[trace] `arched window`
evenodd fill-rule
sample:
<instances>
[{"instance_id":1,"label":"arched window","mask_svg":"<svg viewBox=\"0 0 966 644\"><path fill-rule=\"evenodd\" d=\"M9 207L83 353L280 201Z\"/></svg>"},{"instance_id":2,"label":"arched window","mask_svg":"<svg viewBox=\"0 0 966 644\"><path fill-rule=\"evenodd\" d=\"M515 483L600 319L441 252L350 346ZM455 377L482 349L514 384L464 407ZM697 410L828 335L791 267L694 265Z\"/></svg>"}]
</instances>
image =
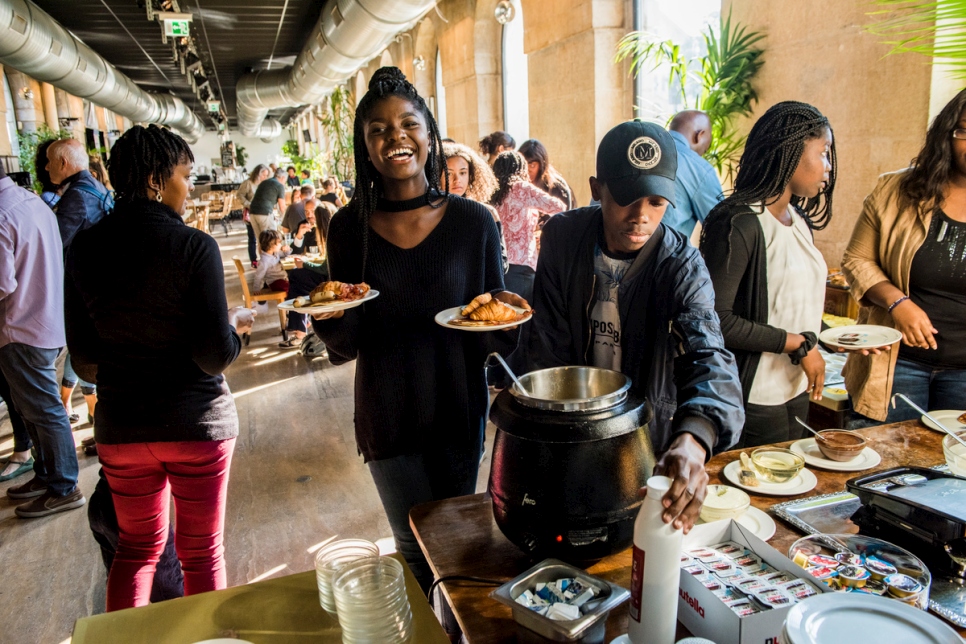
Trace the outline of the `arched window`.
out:
<instances>
[{"instance_id":1,"label":"arched window","mask_svg":"<svg viewBox=\"0 0 966 644\"><path fill-rule=\"evenodd\" d=\"M504 129L519 142L529 138L528 62L524 49L524 36L523 13L519 0L511 0L515 10L514 19L502 26L502 65Z\"/></svg>"},{"instance_id":2,"label":"arched window","mask_svg":"<svg viewBox=\"0 0 966 644\"><path fill-rule=\"evenodd\" d=\"M445 88L443 84L440 50L437 48L436 57L435 73L436 107L436 118L441 137L447 137L446 103Z\"/></svg>"},{"instance_id":3,"label":"arched window","mask_svg":"<svg viewBox=\"0 0 966 644\"><path fill-rule=\"evenodd\" d=\"M18 131L13 98L5 73L0 70L0 78L2 78L4 98L6 107L5 117L6 121L6 126L12 150L11 154L15 157L19 156L20 150L18 136ZM29 168L21 168L21 171L29 171Z\"/></svg>"},{"instance_id":4,"label":"arched window","mask_svg":"<svg viewBox=\"0 0 966 644\"><path fill-rule=\"evenodd\" d=\"M692 0L684 4L678 0L634 0L643 18L643 30L661 40L670 40L679 45L683 58L692 58L707 55L707 49L702 34L709 24L717 26L720 22L721 0ZM635 97L635 117L663 120L685 108L679 89L676 84L669 86L670 65L664 63L655 68L646 64L641 72L640 95ZM685 88L688 99L688 106L693 106L701 91L700 82L690 77Z\"/></svg>"}]
</instances>

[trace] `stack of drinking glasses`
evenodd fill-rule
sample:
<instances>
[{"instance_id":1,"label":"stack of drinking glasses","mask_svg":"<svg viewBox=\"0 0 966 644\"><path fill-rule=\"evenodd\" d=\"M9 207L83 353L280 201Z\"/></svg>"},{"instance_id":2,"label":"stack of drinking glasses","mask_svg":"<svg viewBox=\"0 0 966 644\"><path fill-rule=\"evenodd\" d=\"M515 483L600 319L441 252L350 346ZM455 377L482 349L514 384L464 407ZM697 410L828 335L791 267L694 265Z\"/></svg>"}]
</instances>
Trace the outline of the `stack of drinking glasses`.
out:
<instances>
[{"instance_id":1,"label":"stack of drinking glasses","mask_svg":"<svg viewBox=\"0 0 966 644\"><path fill-rule=\"evenodd\" d=\"M345 539L332 542L320 549L316 555L316 569L320 603L323 608L331 614L336 614L336 606L332 589L332 581L338 571L347 564L359 559L380 557L378 547L372 542L361 539Z\"/></svg>"},{"instance_id":2,"label":"stack of drinking glasses","mask_svg":"<svg viewBox=\"0 0 966 644\"><path fill-rule=\"evenodd\" d=\"M332 584L344 644L359 644L363 643L394 644L408 642L412 634L412 614L406 590L403 566L398 560L388 557L377 557L356 560L343 566L333 579Z\"/></svg>"}]
</instances>

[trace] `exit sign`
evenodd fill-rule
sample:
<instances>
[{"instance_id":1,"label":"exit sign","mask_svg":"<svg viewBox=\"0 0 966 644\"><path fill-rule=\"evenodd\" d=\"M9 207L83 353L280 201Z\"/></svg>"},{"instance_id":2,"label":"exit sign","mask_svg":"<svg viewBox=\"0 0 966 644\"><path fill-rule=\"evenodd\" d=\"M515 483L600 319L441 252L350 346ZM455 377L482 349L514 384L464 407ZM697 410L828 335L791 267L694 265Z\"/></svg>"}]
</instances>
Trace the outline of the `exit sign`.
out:
<instances>
[{"instance_id":1,"label":"exit sign","mask_svg":"<svg viewBox=\"0 0 966 644\"><path fill-rule=\"evenodd\" d=\"M190 32L190 21L186 20L164 20L165 30L165 35L168 36L177 37L188 36Z\"/></svg>"}]
</instances>

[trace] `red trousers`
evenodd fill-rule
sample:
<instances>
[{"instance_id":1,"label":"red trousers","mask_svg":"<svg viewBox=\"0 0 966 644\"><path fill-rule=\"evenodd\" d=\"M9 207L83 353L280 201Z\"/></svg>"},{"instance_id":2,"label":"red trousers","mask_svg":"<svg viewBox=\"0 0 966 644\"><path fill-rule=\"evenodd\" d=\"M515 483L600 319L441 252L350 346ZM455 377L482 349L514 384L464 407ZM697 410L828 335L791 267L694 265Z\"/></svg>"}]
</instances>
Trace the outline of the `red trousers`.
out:
<instances>
[{"instance_id":1,"label":"red trousers","mask_svg":"<svg viewBox=\"0 0 966 644\"><path fill-rule=\"evenodd\" d=\"M173 493L175 512L175 547L183 568L185 596L227 587L223 543L228 476L235 439L221 441L156 442L108 445L98 443L98 455L112 492L119 526L119 540L116 554L107 582L107 612L149 604L154 574L168 534L170 498Z\"/></svg>"}]
</instances>

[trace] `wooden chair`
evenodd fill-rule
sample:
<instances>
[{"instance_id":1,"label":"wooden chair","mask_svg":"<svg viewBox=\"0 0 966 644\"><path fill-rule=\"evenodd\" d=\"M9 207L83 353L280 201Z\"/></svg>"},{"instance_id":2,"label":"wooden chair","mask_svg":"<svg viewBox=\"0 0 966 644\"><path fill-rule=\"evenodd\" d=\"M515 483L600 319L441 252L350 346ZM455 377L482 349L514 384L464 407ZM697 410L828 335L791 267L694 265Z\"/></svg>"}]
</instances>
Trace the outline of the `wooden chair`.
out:
<instances>
[{"instance_id":1,"label":"wooden chair","mask_svg":"<svg viewBox=\"0 0 966 644\"><path fill-rule=\"evenodd\" d=\"M244 303L247 308L252 308L254 302L266 302L275 301L277 304L287 300L287 293L283 291L269 291L263 290L252 293L245 275L245 271L244 266L240 258L233 256L232 258L237 270L241 283ZM288 339L286 330L287 322L287 311L278 309L281 333L284 341ZM247 333L244 338L246 346L251 339Z\"/></svg>"},{"instance_id":2,"label":"wooden chair","mask_svg":"<svg viewBox=\"0 0 966 644\"><path fill-rule=\"evenodd\" d=\"M222 204L218 207L212 206L207 218L208 222L208 231L210 234L211 222L215 221L220 222L227 238L230 228L232 228L228 217L233 208L235 193L228 193L223 199Z\"/></svg>"}]
</instances>

